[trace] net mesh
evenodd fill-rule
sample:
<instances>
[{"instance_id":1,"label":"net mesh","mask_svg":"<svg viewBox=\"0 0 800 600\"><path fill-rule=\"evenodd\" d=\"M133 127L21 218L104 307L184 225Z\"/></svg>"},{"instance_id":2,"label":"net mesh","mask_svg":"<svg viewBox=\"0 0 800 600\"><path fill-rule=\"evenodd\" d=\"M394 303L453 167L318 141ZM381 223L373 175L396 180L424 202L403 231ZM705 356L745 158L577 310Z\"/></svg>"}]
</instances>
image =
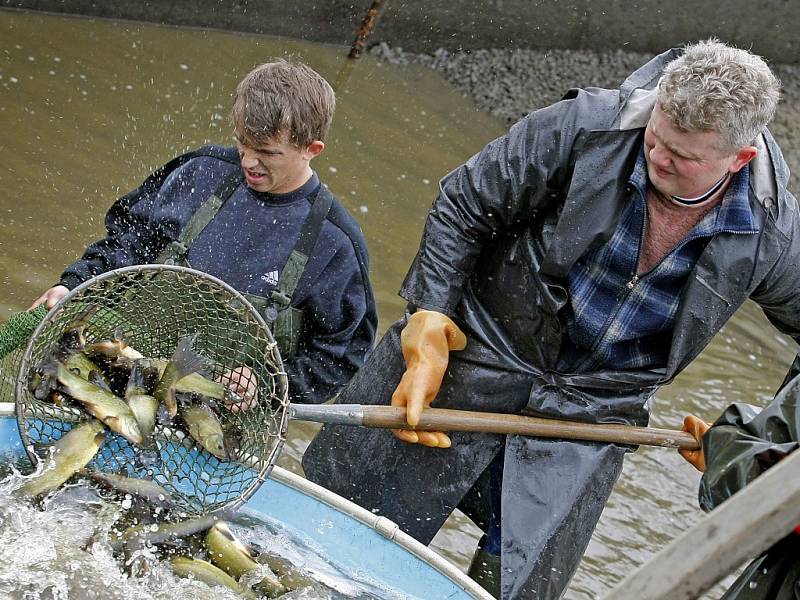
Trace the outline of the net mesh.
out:
<instances>
[{"instance_id":1,"label":"net mesh","mask_svg":"<svg viewBox=\"0 0 800 600\"><path fill-rule=\"evenodd\" d=\"M181 338L195 336L193 350L205 359L203 376L212 381L222 381L233 372L241 373L240 386L254 390L254 407L236 412L218 408L218 418L225 431L236 433L237 449L229 460L216 457L195 441L178 419L165 425L157 425L154 436L158 452L156 460L141 461L142 449L117 433L107 431L104 445L86 468L149 480L161 486L179 511L191 515L203 514L243 504L266 478L284 440L287 420L287 381L274 340L260 316L240 294L222 282L190 268L148 265L112 271L78 287L64 300L59 310L52 311L40 324L23 355L16 384L17 417L24 443L32 460L48 456L48 448L76 424L91 417L76 403L58 406L34 396L28 384L41 365L52 359L68 326L77 319L86 319L84 333L87 344L120 338L147 359L170 360Z\"/></svg>"},{"instance_id":2,"label":"net mesh","mask_svg":"<svg viewBox=\"0 0 800 600\"><path fill-rule=\"evenodd\" d=\"M0 403L14 403L15 384L21 358L28 341L31 335L47 313L47 309L43 304L35 309L14 314L0 327Z\"/></svg>"}]
</instances>

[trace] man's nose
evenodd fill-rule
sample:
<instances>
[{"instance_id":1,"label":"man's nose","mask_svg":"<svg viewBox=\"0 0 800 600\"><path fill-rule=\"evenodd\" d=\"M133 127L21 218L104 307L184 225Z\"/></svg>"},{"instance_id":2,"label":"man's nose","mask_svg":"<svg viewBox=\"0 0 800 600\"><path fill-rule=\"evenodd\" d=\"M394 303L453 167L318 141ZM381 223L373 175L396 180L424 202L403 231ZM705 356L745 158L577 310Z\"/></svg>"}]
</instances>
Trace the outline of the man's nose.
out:
<instances>
[{"instance_id":1,"label":"man's nose","mask_svg":"<svg viewBox=\"0 0 800 600\"><path fill-rule=\"evenodd\" d=\"M258 159L252 154L246 150L244 150L241 156L241 162L243 167L249 168L253 168L258 166Z\"/></svg>"},{"instance_id":2,"label":"man's nose","mask_svg":"<svg viewBox=\"0 0 800 600\"><path fill-rule=\"evenodd\" d=\"M669 154L663 147L656 143L650 150L649 155L651 161L661 168L665 168L670 166L670 162Z\"/></svg>"}]
</instances>

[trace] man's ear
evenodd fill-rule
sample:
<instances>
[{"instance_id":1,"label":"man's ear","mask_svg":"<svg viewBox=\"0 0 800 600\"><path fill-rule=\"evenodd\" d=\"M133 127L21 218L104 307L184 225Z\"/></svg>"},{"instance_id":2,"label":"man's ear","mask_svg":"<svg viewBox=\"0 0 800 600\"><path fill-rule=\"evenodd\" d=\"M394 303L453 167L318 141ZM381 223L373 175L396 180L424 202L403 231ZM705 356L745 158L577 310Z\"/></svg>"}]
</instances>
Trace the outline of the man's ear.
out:
<instances>
[{"instance_id":1,"label":"man's ear","mask_svg":"<svg viewBox=\"0 0 800 600\"><path fill-rule=\"evenodd\" d=\"M753 146L749 146L741 148L737 151L733 162L728 169L732 173L738 172L754 158L757 154L757 149Z\"/></svg>"},{"instance_id":2,"label":"man's ear","mask_svg":"<svg viewBox=\"0 0 800 600\"><path fill-rule=\"evenodd\" d=\"M319 140L315 140L308 145L305 150L307 160L310 160L322 153L325 147L325 143Z\"/></svg>"}]
</instances>

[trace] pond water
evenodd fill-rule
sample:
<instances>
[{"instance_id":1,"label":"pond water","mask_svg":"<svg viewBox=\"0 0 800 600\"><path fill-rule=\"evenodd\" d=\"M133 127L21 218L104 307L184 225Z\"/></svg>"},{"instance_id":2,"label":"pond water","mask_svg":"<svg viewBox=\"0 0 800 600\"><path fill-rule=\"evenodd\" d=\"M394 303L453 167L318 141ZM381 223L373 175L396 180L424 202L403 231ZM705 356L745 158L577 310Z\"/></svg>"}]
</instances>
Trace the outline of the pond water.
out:
<instances>
[{"instance_id":1,"label":"pond water","mask_svg":"<svg viewBox=\"0 0 800 600\"><path fill-rule=\"evenodd\" d=\"M347 49L260 36L0 10L0 148L0 320L22 309L55 281L65 265L79 257L85 245L102 235L104 213L116 197L135 187L150 171L173 156L206 143L233 143L228 107L235 84L250 68L275 56L295 55L337 84L338 110L325 153L314 161L314 168L361 224L367 239L382 331L401 314L405 302L395 294L415 253L428 207L434 198L438 179L505 130L501 123L477 110L433 72L420 67L391 67L366 56L348 74L341 71ZM584 560L565 597L570 600L588 600L603 592L700 518L696 497L699 475L673 451L644 448L627 458L624 471L604 512ZM781 380L794 352L794 343L774 332L756 306L747 303L689 369L656 396L654 426L678 428L686 412L712 420L732 401L766 403ZM455 515L432 543L433 548L466 570L478 532L465 518ZM278 464L299 472L299 458L317 426L294 423ZM46 527L81 527L83 515L75 521L52 519ZM721 585L706 597L718 598ZM139 598L132 590L125 598Z\"/></svg>"}]
</instances>

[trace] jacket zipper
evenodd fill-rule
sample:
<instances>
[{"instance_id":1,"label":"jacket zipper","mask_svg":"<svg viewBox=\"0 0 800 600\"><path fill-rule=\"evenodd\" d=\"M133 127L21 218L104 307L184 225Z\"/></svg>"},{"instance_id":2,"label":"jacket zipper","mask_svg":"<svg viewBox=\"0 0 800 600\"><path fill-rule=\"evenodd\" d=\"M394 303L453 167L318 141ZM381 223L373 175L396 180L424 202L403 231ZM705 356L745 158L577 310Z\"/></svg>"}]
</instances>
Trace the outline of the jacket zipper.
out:
<instances>
[{"instance_id":1,"label":"jacket zipper","mask_svg":"<svg viewBox=\"0 0 800 600\"><path fill-rule=\"evenodd\" d=\"M727 229L723 229L710 235L700 235L696 234L683 240L669 252L659 260L659 262L646 272L640 275L636 273L643 247L646 231L647 205L645 200L643 207L641 234L637 253L634 266L634 271L630 280L625 284L626 290L624 295L618 303L616 308L613 313L604 324L604 331L592 346L588 352L586 357L578 363L575 368L576 372L590 362L595 360L594 353L602 342L608 329L607 325L614 320L622 307L638 283L655 271L670 255L678 251L686 244L702 237L712 237L720 233L739 234L753 234L750 231L744 232Z\"/></svg>"}]
</instances>

